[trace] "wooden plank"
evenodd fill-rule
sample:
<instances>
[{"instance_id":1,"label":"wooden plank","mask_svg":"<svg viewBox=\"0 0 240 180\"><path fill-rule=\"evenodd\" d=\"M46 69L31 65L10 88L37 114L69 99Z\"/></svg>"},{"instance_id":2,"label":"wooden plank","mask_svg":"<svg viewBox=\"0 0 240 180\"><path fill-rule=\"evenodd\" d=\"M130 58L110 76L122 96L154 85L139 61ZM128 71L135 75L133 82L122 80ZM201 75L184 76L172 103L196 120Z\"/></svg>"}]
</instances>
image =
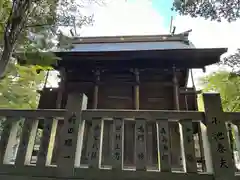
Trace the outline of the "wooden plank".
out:
<instances>
[{"instance_id":1,"label":"wooden plank","mask_svg":"<svg viewBox=\"0 0 240 180\"><path fill-rule=\"evenodd\" d=\"M89 168L98 169L100 165L101 161L101 150L102 132L104 127L103 126L103 122L102 118L99 117L99 118L92 119L92 126L89 132L88 137L89 137L88 144L88 151L87 149L88 158Z\"/></svg>"},{"instance_id":2,"label":"wooden plank","mask_svg":"<svg viewBox=\"0 0 240 180\"><path fill-rule=\"evenodd\" d=\"M52 162L53 152L54 149L56 136L58 124L59 121L55 118L51 121L53 121L52 124L51 133L49 141L49 144L47 152L46 166L51 166Z\"/></svg>"},{"instance_id":3,"label":"wooden plank","mask_svg":"<svg viewBox=\"0 0 240 180\"><path fill-rule=\"evenodd\" d=\"M201 123L200 124L200 133L201 131L202 142L201 142L203 146L204 153L204 157L206 169L207 174L208 173L213 173L212 157L211 156L210 143L208 139L207 132L207 128L205 124Z\"/></svg>"},{"instance_id":4,"label":"wooden plank","mask_svg":"<svg viewBox=\"0 0 240 180\"><path fill-rule=\"evenodd\" d=\"M80 167L81 163L82 154L83 150L83 142L85 141L83 141L85 130L85 120L82 120L80 125L77 137L78 137L76 152L75 157L75 167Z\"/></svg>"},{"instance_id":5,"label":"wooden plank","mask_svg":"<svg viewBox=\"0 0 240 180\"><path fill-rule=\"evenodd\" d=\"M5 164L11 164L16 161L15 160L16 156L15 156L18 150L19 141L19 137L18 135L20 131L21 133L21 122L22 122L19 117L17 122L17 118L13 118L15 119L12 119L12 124L11 131L9 136L8 143L6 149L6 151L3 162Z\"/></svg>"},{"instance_id":6,"label":"wooden plank","mask_svg":"<svg viewBox=\"0 0 240 180\"><path fill-rule=\"evenodd\" d=\"M113 143L112 139L113 135L113 121L105 119L104 120L104 124L103 139L102 156L102 165L106 166L110 166L112 163L112 152L113 146L112 142Z\"/></svg>"},{"instance_id":7,"label":"wooden plank","mask_svg":"<svg viewBox=\"0 0 240 180\"><path fill-rule=\"evenodd\" d=\"M223 113L220 96L219 94L204 94L203 96L205 109L206 113L207 123L207 134L209 139L212 157L214 176L216 180L230 179L234 179L235 178L233 161L232 159L232 155L229 144L228 139L227 131L225 121L226 123L226 117L224 113Z\"/></svg>"},{"instance_id":8,"label":"wooden plank","mask_svg":"<svg viewBox=\"0 0 240 180\"><path fill-rule=\"evenodd\" d=\"M170 137L168 120L164 120L166 121L157 122L158 142L158 147L160 155L159 161L160 165L160 168L161 172L171 172L171 160L170 143Z\"/></svg>"},{"instance_id":9,"label":"wooden plank","mask_svg":"<svg viewBox=\"0 0 240 180\"><path fill-rule=\"evenodd\" d=\"M144 119L136 119L135 132L135 147L136 153L135 151L136 166L136 170L139 171L145 171L146 169L146 157L147 159L146 152L146 120Z\"/></svg>"},{"instance_id":10,"label":"wooden plank","mask_svg":"<svg viewBox=\"0 0 240 180\"><path fill-rule=\"evenodd\" d=\"M188 119L184 120L181 120L180 123L180 133L182 148L182 155L184 171L187 172L192 173L196 173L197 171L197 164L195 155L195 151L193 135L193 130L192 121Z\"/></svg>"},{"instance_id":11,"label":"wooden plank","mask_svg":"<svg viewBox=\"0 0 240 180\"><path fill-rule=\"evenodd\" d=\"M236 157L233 153L234 157L235 164L236 170L237 171L239 171L239 167L236 165L240 163L239 159L240 151L240 130L239 132L240 124L238 123L236 124L232 124L232 128L233 134L235 140L234 142L236 146L237 151L237 155Z\"/></svg>"},{"instance_id":12,"label":"wooden plank","mask_svg":"<svg viewBox=\"0 0 240 180\"><path fill-rule=\"evenodd\" d=\"M24 121L23 127L18 150L16 159L15 163L16 167L20 167L25 165L29 165L31 160L32 153L34 146L36 136L38 125L38 120L37 120L30 118L26 118Z\"/></svg>"},{"instance_id":13,"label":"wooden plank","mask_svg":"<svg viewBox=\"0 0 240 180\"><path fill-rule=\"evenodd\" d=\"M112 156L113 161L113 165L112 167L113 169L122 170L123 166L123 157L124 151L123 147L124 139L124 123L122 118L114 118L113 135L113 158Z\"/></svg>"},{"instance_id":14,"label":"wooden plank","mask_svg":"<svg viewBox=\"0 0 240 180\"><path fill-rule=\"evenodd\" d=\"M203 139L201 130L201 126L202 122L199 122L198 125L198 139L200 151L200 158L202 159L200 159L202 166L202 171L205 172L207 171L206 164L206 160L204 156L204 152Z\"/></svg>"},{"instance_id":15,"label":"wooden plank","mask_svg":"<svg viewBox=\"0 0 240 180\"><path fill-rule=\"evenodd\" d=\"M148 167L152 167L153 165L153 123L147 123L146 127L148 128L146 128L147 132L147 137L146 135L147 140L146 141L147 145L146 149L147 147L147 161Z\"/></svg>"},{"instance_id":16,"label":"wooden plank","mask_svg":"<svg viewBox=\"0 0 240 180\"><path fill-rule=\"evenodd\" d=\"M180 169L182 169L181 150L181 143L179 129L179 122L173 122L169 121L169 125L168 123L170 136L169 138L170 140L171 162L171 167L173 171Z\"/></svg>"},{"instance_id":17,"label":"wooden plank","mask_svg":"<svg viewBox=\"0 0 240 180\"><path fill-rule=\"evenodd\" d=\"M2 126L3 124L3 129L0 140L0 165L4 164L3 163L4 158L6 151L6 149L7 147L10 134L12 125L12 122L16 120L12 117L6 117L6 119L3 123Z\"/></svg>"},{"instance_id":18,"label":"wooden plank","mask_svg":"<svg viewBox=\"0 0 240 180\"><path fill-rule=\"evenodd\" d=\"M40 167L44 167L46 166L48 151L49 144L51 135L51 131L53 123L53 121L52 117L46 117L44 120L44 124L43 133L41 139L40 147L37 157L37 161L36 166L40 168Z\"/></svg>"},{"instance_id":19,"label":"wooden plank","mask_svg":"<svg viewBox=\"0 0 240 180\"><path fill-rule=\"evenodd\" d=\"M165 119L170 119L174 121L174 119L191 119L194 121L198 122L204 119L204 114L203 112L191 111L178 111L158 110L116 110L118 109L110 110L92 110L88 109L83 112L83 119L92 119L92 117L112 118L112 117L131 118L144 118L148 120L149 121L156 121L153 119L160 119L158 120Z\"/></svg>"},{"instance_id":20,"label":"wooden plank","mask_svg":"<svg viewBox=\"0 0 240 180\"><path fill-rule=\"evenodd\" d=\"M124 155L124 166L129 166L127 167L134 166L135 158L135 122L133 121L129 121L129 119L124 119Z\"/></svg>"},{"instance_id":21,"label":"wooden plank","mask_svg":"<svg viewBox=\"0 0 240 180\"><path fill-rule=\"evenodd\" d=\"M81 160L80 158L81 164L87 165L88 161L88 144L89 136L88 136L91 126L91 122L88 120L83 120L84 125L83 128L84 128L83 135L82 149L81 156Z\"/></svg>"},{"instance_id":22,"label":"wooden plank","mask_svg":"<svg viewBox=\"0 0 240 180\"><path fill-rule=\"evenodd\" d=\"M60 144L59 149L60 153L57 162L57 172L65 177L72 176L74 173L75 164L79 164L80 159L79 157L80 150L76 151L78 150L76 149L81 147L80 138L82 138L77 135L81 134L81 124L82 120L81 115L82 110L87 108L87 98L85 94L71 93L68 97L67 105L66 107L67 111L65 115L64 121L65 121L60 134ZM77 156L79 159L76 159Z\"/></svg>"}]
</instances>

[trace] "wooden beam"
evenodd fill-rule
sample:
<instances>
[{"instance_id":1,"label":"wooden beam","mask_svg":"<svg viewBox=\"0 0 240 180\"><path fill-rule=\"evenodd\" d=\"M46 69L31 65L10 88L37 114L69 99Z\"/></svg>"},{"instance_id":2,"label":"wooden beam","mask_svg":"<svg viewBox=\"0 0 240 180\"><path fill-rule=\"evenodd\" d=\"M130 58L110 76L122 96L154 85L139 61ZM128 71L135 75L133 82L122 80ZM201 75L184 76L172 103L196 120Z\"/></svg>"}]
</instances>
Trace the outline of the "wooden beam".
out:
<instances>
[{"instance_id":1,"label":"wooden beam","mask_svg":"<svg viewBox=\"0 0 240 180\"><path fill-rule=\"evenodd\" d=\"M86 88L93 87L95 83L93 82L68 82L66 86L67 90L70 91L75 91L82 90ZM123 85L135 86L136 84L136 82L119 82L115 81L113 82L100 82L99 81L98 86L107 85L110 87L116 85L122 84ZM162 82L162 83L160 82L162 86L167 87L173 87L173 83L171 82Z\"/></svg>"}]
</instances>

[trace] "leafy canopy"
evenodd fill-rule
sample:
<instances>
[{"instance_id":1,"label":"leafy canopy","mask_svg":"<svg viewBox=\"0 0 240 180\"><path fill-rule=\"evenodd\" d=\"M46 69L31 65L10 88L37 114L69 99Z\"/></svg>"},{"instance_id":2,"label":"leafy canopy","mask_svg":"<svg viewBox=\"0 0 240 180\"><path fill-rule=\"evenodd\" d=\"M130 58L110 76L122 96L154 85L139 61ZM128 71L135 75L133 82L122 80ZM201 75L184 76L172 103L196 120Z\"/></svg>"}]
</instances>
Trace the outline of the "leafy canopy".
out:
<instances>
[{"instance_id":1,"label":"leafy canopy","mask_svg":"<svg viewBox=\"0 0 240 180\"><path fill-rule=\"evenodd\" d=\"M225 111L233 112L240 111L240 76L234 73L224 71L220 71L211 74L201 79L200 81L203 88L203 92L216 92L220 93L222 101L223 109Z\"/></svg>"},{"instance_id":2,"label":"leafy canopy","mask_svg":"<svg viewBox=\"0 0 240 180\"><path fill-rule=\"evenodd\" d=\"M34 66L27 66L27 67L16 64L11 63L8 67L6 78L3 79L0 83L0 108L26 109L33 109L37 108L38 98L39 100L39 95L37 90L40 89L45 79L45 74L42 70L42 72L38 74L36 71L36 67Z\"/></svg>"},{"instance_id":3,"label":"leafy canopy","mask_svg":"<svg viewBox=\"0 0 240 180\"><path fill-rule=\"evenodd\" d=\"M4 0L0 4L0 14L1 19L0 30L0 38L1 36L0 45L0 49L3 51L0 55L0 78L4 78L4 73L13 53L14 55L17 52L21 51L22 53L27 52L34 52L36 56L30 60L39 59L39 52L53 50L57 48L62 48L63 33L60 31L61 27L66 27L75 29L92 23L93 16L86 16L81 13L83 6L79 1L71 0L31 0L33 1L25 0ZM48 53L47 57L40 57L41 61L44 58L51 59L49 54ZM85 0L86 2L90 2L93 0ZM84 4L84 0L80 1ZM51 60L49 64L52 63Z\"/></svg>"},{"instance_id":4,"label":"leafy canopy","mask_svg":"<svg viewBox=\"0 0 240 180\"><path fill-rule=\"evenodd\" d=\"M2 0L0 2L0 108L36 108L39 96L38 91L42 86L44 82L46 73L43 71L51 69L51 65L55 63L57 58L49 51L62 49L63 50L70 47L69 37L63 34L61 30L64 27L75 29L92 23L93 16L86 16L81 13L82 4L77 1L71 0L43 0L39 1L35 0L31 1L27 0ZM17 58L23 59L27 65L23 66L17 64ZM82 3L90 3L94 0L83 0ZM8 69L5 68L8 63ZM3 77L1 73L5 72ZM40 52L45 52L44 54Z\"/></svg>"},{"instance_id":5,"label":"leafy canopy","mask_svg":"<svg viewBox=\"0 0 240 180\"><path fill-rule=\"evenodd\" d=\"M203 17L207 19L219 21L226 20L230 22L233 21L237 20L240 16L240 5L239 0L174 0L173 7L173 9L182 15L189 15L193 17Z\"/></svg>"}]
</instances>

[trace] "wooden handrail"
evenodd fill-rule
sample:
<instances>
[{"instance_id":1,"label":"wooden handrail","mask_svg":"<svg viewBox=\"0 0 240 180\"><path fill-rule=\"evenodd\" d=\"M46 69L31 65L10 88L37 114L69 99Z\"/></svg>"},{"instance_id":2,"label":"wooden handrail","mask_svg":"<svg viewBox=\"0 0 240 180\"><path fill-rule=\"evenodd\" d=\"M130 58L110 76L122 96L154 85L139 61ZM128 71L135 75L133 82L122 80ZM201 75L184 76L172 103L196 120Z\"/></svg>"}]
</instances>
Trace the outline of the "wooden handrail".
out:
<instances>
[{"instance_id":1,"label":"wooden handrail","mask_svg":"<svg viewBox=\"0 0 240 180\"><path fill-rule=\"evenodd\" d=\"M204 114L203 112L191 111L175 111L157 110L86 110L82 112L83 114L83 119L92 119L92 117L100 117L109 118L113 117L130 118L138 118L138 117L142 118L146 118L147 121L154 121L157 119L166 119L174 121L177 121L181 119L190 119L194 121L202 121L204 118Z\"/></svg>"},{"instance_id":2,"label":"wooden handrail","mask_svg":"<svg viewBox=\"0 0 240 180\"><path fill-rule=\"evenodd\" d=\"M5 109L0 109L0 117L19 117L17 118L24 117L40 118L49 117L64 117L64 115L66 112L66 110L62 109L57 109L59 110L53 109L54 110L47 109L43 109L27 110L23 110Z\"/></svg>"}]
</instances>

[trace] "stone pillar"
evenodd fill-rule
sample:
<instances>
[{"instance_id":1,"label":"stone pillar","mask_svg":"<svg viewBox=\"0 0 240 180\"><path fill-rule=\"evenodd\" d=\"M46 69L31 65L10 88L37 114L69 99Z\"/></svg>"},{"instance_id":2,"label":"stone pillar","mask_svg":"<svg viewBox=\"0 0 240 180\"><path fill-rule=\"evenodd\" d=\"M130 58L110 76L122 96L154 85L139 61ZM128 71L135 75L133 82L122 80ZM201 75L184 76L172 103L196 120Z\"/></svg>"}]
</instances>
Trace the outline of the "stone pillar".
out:
<instances>
[{"instance_id":1,"label":"stone pillar","mask_svg":"<svg viewBox=\"0 0 240 180\"><path fill-rule=\"evenodd\" d=\"M204 106L206 118L207 132L208 140L210 144L211 156L211 158L212 162L208 162L210 167L211 163L213 168L213 173L214 179L219 180L227 180L225 179L231 180L236 179L235 174L235 164L232 156L232 152L230 146L226 124L227 119L226 115L227 114L223 112L220 95L215 93L211 93L207 94L203 94ZM207 170L209 173L208 169Z\"/></svg>"},{"instance_id":2,"label":"stone pillar","mask_svg":"<svg viewBox=\"0 0 240 180\"><path fill-rule=\"evenodd\" d=\"M66 75L65 68L61 68L59 72L60 74L60 79L61 79L59 84L59 88L56 103L56 107L57 109L61 109L62 107L62 103L64 91L66 90ZM60 132L63 125L63 121L54 121L54 122L53 126L57 126L56 134L52 157L52 164L56 164L57 158L58 153L59 155L59 148L58 148ZM57 125L54 124L57 123Z\"/></svg>"},{"instance_id":3,"label":"stone pillar","mask_svg":"<svg viewBox=\"0 0 240 180\"><path fill-rule=\"evenodd\" d=\"M59 154L57 162L57 173L58 173L63 176L71 176L74 174L74 170L75 166L79 166L80 164L81 150L83 134L82 131L83 120L81 118L81 112L87 108L87 96L84 94L71 93L70 95L69 93L67 104L67 108L66 106L67 111L64 118L64 124L60 133L59 146Z\"/></svg>"}]
</instances>

